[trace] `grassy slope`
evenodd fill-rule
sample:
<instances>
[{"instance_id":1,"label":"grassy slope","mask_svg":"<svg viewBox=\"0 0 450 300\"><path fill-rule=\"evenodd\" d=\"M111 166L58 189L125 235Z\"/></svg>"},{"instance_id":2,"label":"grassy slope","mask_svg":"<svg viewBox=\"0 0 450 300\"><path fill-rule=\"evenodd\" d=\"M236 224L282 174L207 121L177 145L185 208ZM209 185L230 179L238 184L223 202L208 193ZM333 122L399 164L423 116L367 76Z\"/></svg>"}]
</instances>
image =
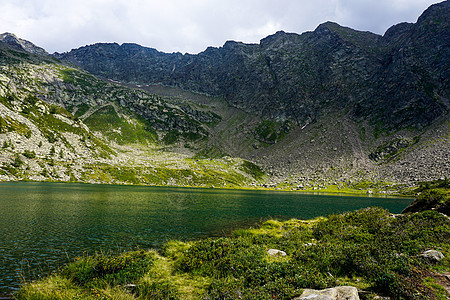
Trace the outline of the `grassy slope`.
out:
<instances>
[{"instance_id":1,"label":"grassy slope","mask_svg":"<svg viewBox=\"0 0 450 300\"><path fill-rule=\"evenodd\" d=\"M18 295L19 299L196 299L202 298L213 299L290 299L300 294L303 288L323 288L338 285L352 285L364 291L360 296L370 300L375 294L388 295L395 298L420 299L446 299L446 295L435 274L450 271L450 222L448 218L433 211L394 216L380 208L368 208L352 212L308 221L294 220L282 222L271 220L256 228L238 230L228 237L206 239L190 242L171 241L164 245L160 252L148 251L127 252L116 256L100 255L80 258L51 277L23 286ZM436 265L418 255L427 249L439 249L447 257ZM270 257L266 251L272 248L283 250L288 256Z\"/></svg>"}]
</instances>

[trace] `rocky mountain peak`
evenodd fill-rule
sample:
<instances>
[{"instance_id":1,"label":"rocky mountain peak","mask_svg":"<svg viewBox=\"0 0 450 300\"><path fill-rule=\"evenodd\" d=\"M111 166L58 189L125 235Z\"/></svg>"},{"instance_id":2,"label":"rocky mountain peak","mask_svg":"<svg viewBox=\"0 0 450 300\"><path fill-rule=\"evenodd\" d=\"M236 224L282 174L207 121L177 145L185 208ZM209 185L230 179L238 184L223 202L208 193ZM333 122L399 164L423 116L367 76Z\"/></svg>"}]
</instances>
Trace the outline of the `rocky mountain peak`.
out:
<instances>
[{"instance_id":1,"label":"rocky mountain peak","mask_svg":"<svg viewBox=\"0 0 450 300\"><path fill-rule=\"evenodd\" d=\"M431 25L433 23L441 24L444 23L448 24L448 20L449 16L448 11L450 8L450 1L447 0L430 6L428 9L426 9L418 19L417 24L423 23L427 23Z\"/></svg>"},{"instance_id":2,"label":"rocky mountain peak","mask_svg":"<svg viewBox=\"0 0 450 300\"><path fill-rule=\"evenodd\" d=\"M0 34L0 42L2 42L9 45L14 47L20 50L26 51L26 52L39 55L50 55L43 48L39 47L28 41L19 38L15 35L11 33L5 32L7 33Z\"/></svg>"}]
</instances>

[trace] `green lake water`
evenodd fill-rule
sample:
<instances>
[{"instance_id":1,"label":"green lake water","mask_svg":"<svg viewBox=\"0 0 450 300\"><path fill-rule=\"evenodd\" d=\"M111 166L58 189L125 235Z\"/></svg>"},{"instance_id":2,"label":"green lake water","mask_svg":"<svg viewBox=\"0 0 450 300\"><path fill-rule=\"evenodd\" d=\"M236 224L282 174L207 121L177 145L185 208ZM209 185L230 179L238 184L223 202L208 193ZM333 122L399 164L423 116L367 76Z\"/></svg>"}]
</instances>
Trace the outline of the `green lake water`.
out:
<instances>
[{"instance_id":1,"label":"green lake water","mask_svg":"<svg viewBox=\"0 0 450 300\"><path fill-rule=\"evenodd\" d=\"M157 248L163 243L171 239L190 240L210 236L224 235L239 227L251 226L270 218L284 220L292 218L307 219L372 206L384 207L393 213L399 213L410 203L412 199L351 196L318 195L284 192L153 187L49 183L19 183L0 183L0 295L7 295L17 289L21 281L35 279L45 275L77 257L102 251L107 253L138 248L142 249Z\"/></svg>"}]
</instances>

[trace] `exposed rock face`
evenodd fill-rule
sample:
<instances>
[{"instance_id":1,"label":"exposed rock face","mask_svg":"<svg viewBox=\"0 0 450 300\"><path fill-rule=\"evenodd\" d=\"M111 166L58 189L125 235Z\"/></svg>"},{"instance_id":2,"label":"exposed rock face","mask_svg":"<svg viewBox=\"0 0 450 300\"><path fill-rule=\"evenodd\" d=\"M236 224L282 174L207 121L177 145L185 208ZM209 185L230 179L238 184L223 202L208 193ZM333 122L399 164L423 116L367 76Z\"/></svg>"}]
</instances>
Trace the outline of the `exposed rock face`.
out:
<instances>
[{"instance_id":1,"label":"exposed rock face","mask_svg":"<svg viewBox=\"0 0 450 300\"><path fill-rule=\"evenodd\" d=\"M319 25L315 31L302 34L279 32L264 39L258 45L227 41L222 48L209 48L197 55L175 53L167 54L133 44L97 44L80 48L55 56L73 62L93 73L104 77L127 82L142 83L161 83L208 94L225 96L228 102L247 111L280 120L293 119L301 126L308 124L325 114L330 110L345 110L356 120L367 119L381 128L392 130L412 126L420 128L428 125L440 116L448 112L450 43L448 21L450 3L446 1L432 6L423 13L415 24L402 23L392 27L382 36L366 32L361 32L329 22Z\"/></svg>"},{"instance_id":2,"label":"exposed rock face","mask_svg":"<svg viewBox=\"0 0 450 300\"><path fill-rule=\"evenodd\" d=\"M43 48L39 47L28 41L19 38L13 34L11 33L2 33L4 34L0 34L0 41L16 48L16 49L23 50L29 53L41 55L49 55Z\"/></svg>"},{"instance_id":3,"label":"exposed rock face","mask_svg":"<svg viewBox=\"0 0 450 300\"><path fill-rule=\"evenodd\" d=\"M358 300L360 299L356 288L351 286L342 286L338 287L321 290L305 289L300 297L294 298L294 300Z\"/></svg>"}]
</instances>

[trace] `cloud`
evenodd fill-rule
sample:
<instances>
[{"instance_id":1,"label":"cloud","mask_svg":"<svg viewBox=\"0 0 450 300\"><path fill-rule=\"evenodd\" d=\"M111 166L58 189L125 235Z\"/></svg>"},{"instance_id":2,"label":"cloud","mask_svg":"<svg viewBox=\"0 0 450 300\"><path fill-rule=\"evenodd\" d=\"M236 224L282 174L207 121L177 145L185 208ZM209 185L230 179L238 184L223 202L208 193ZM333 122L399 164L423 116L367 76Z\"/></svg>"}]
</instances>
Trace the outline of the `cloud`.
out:
<instances>
[{"instance_id":1,"label":"cloud","mask_svg":"<svg viewBox=\"0 0 450 300\"><path fill-rule=\"evenodd\" d=\"M51 52L62 52L88 44L99 42L133 42L167 52L182 52L197 53L209 46L221 46L227 39L254 43L268 35L280 30L300 33L313 30L321 23L329 20L360 30L366 30L381 34L390 26L403 21L414 22L424 9L438 1L422 0L233 0L164 0L70 0L66 1L54 0L0 0L2 12L1 32L8 31L33 42Z\"/></svg>"}]
</instances>

